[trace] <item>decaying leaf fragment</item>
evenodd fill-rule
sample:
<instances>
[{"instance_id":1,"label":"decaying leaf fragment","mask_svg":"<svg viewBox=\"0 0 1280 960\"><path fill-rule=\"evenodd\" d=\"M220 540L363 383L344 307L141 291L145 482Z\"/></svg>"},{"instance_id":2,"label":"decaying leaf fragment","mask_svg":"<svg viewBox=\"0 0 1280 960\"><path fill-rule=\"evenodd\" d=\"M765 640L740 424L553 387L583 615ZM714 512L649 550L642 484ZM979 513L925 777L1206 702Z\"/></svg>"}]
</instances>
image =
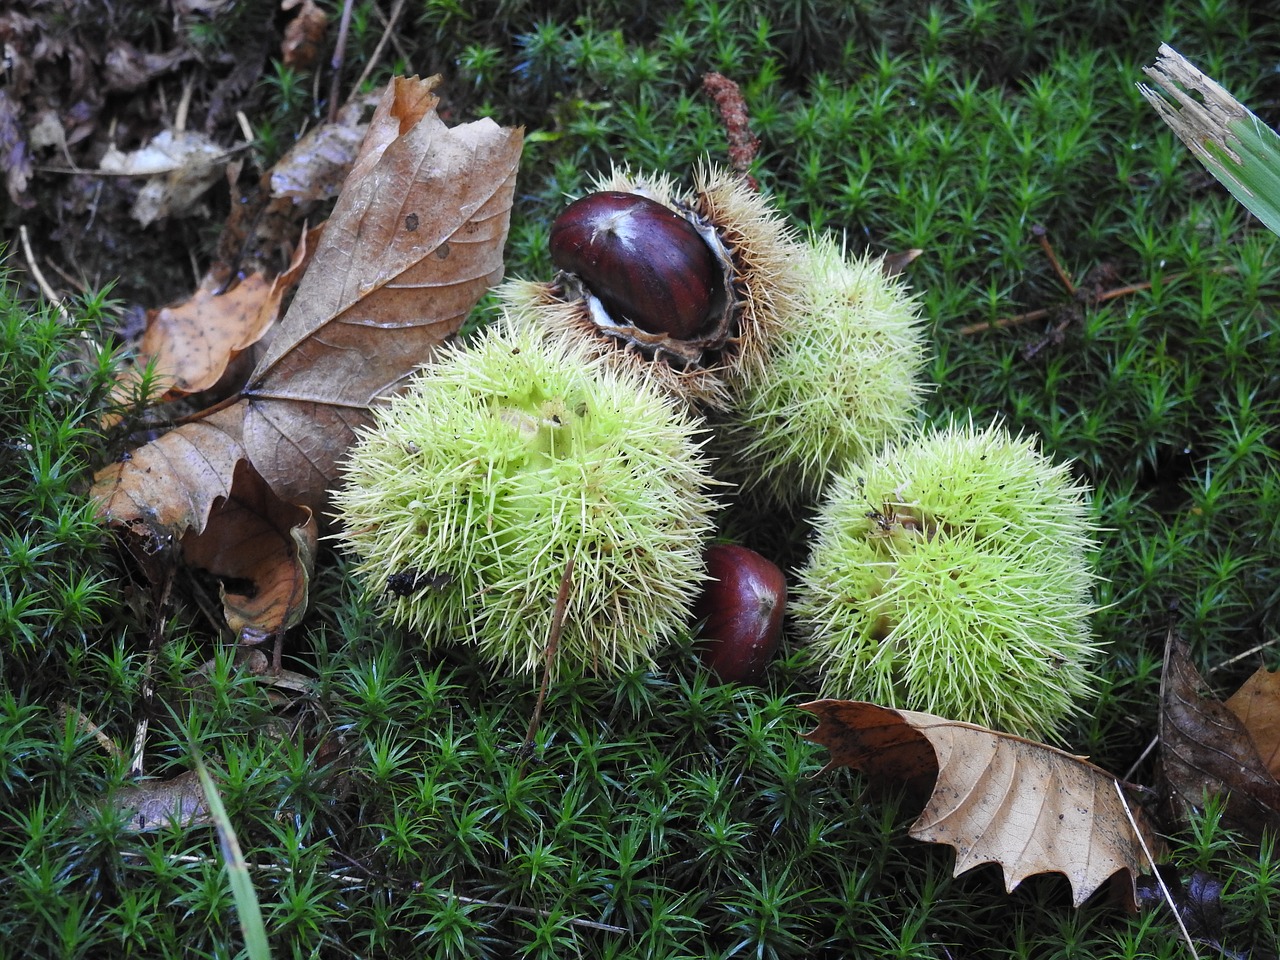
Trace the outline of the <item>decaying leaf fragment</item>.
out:
<instances>
[{"instance_id":1,"label":"decaying leaf fragment","mask_svg":"<svg viewBox=\"0 0 1280 960\"><path fill-rule=\"evenodd\" d=\"M1171 627L1167 641L1164 670L1161 683L1160 742L1160 770L1173 815L1184 820L1188 810L1202 807L1206 795L1229 794L1222 822L1246 836L1258 840L1264 828L1280 829L1280 784L1268 770L1245 726L1227 706L1207 693L1207 686L1190 660L1186 646Z\"/></svg>"},{"instance_id":2,"label":"decaying leaf fragment","mask_svg":"<svg viewBox=\"0 0 1280 960\"><path fill-rule=\"evenodd\" d=\"M143 147L125 154L112 146L100 161L100 172L121 175L150 177L134 204L132 214L144 227L165 216L181 216L188 212L203 194L219 180L228 154L226 150L202 135L194 132L163 130Z\"/></svg>"},{"instance_id":3,"label":"decaying leaf fragment","mask_svg":"<svg viewBox=\"0 0 1280 960\"><path fill-rule=\"evenodd\" d=\"M832 751L827 768L850 766L876 779L904 782L919 789L933 783L927 805L909 830L914 839L948 844L956 849L955 875L987 862L1001 865L1009 892L1030 875L1052 872L1064 873L1071 885L1073 904L1079 906L1114 874L1126 870L1130 903L1135 897L1134 883L1148 862L1116 788L1117 778L1083 759L1046 745L981 727L912 711L891 709L860 701L823 700L800 705L819 719L819 726L806 737ZM1160 843L1142 826L1148 848L1155 852ZM1141 811L1131 810L1141 828Z\"/></svg>"}]
</instances>

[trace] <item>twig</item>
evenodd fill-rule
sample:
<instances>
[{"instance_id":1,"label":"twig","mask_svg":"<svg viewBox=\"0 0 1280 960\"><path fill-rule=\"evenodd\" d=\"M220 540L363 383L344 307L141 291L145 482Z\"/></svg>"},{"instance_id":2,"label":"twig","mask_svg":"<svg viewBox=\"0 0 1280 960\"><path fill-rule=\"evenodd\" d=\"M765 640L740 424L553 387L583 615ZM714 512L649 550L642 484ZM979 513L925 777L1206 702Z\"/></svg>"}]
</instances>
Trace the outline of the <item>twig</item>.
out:
<instances>
[{"instance_id":1,"label":"twig","mask_svg":"<svg viewBox=\"0 0 1280 960\"><path fill-rule=\"evenodd\" d=\"M1163 895L1170 908L1190 951L1193 958L1199 960L1193 941L1185 925L1168 888L1156 865L1153 857L1148 847L1129 806L1122 787L1118 781L1113 781L1116 790L1119 797L1126 816L1145 855Z\"/></svg>"},{"instance_id":2,"label":"twig","mask_svg":"<svg viewBox=\"0 0 1280 960\"><path fill-rule=\"evenodd\" d=\"M1005 328L1044 318L1053 312L1052 308L1042 308L1022 314L971 324L960 328L959 333L966 336L994 329ZM1086 302L1091 307L1123 296L1149 289L1153 286L1153 282L1142 282L1112 289L1087 297ZM1172 275L1166 278L1166 282L1173 282L1189 275L1184 273Z\"/></svg>"},{"instance_id":3,"label":"twig","mask_svg":"<svg viewBox=\"0 0 1280 960\"><path fill-rule=\"evenodd\" d=\"M1280 642L1280 637L1256 645L1229 659L1209 668L1207 672L1211 674L1234 664L1241 660L1260 652Z\"/></svg>"},{"instance_id":4,"label":"twig","mask_svg":"<svg viewBox=\"0 0 1280 960\"><path fill-rule=\"evenodd\" d=\"M26 225L22 223L19 227L20 241L28 267L43 295L55 308L64 322L69 323L71 318L67 311L62 304L62 300L51 287L44 276L33 254Z\"/></svg>"},{"instance_id":5,"label":"twig","mask_svg":"<svg viewBox=\"0 0 1280 960\"><path fill-rule=\"evenodd\" d=\"M574 563L572 555L568 560L562 577L553 612L544 659L543 673L538 696L528 730L520 752L525 755L531 750L540 721L546 697L555 656L562 631Z\"/></svg>"},{"instance_id":6,"label":"twig","mask_svg":"<svg viewBox=\"0 0 1280 960\"><path fill-rule=\"evenodd\" d=\"M550 913L538 909L459 895L455 893L452 897L463 903L544 918ZM339 871L323 873L324 878L355 887L365 887L377 884L390 885L400 882L390 878L378 877L370 872L368 876L357 876ZM565 922L575 926L616 934L630 934L630 929L591 920L568 917ZM265 873L284 874L292 872L290 868L279 864L264 864L245 861L247 870ZM167 863L211 864L217 862L209 858L188 854L175 854L164 857ZM147 860L147 854L125 850L120 852L122 856L143 860ZM361 864L352 862L361 869L365 869Z\"/></svg>"},{"instance_id":7,"label":"twig","mask_svg":"<svg viewBox=\"0 0 1280 960\"><path fill-rule=\"evenodd\" d=\"M174 568L167 565L162 585L157 593L152 621L149 631L149 641L147 658L144 665L142 681L142 715L137 724L129 768L129 776L141 776L151 713L155 694L154 669L163 635L164 607L167 602L174 578Z\"/></svg>"},{"instance_id":8,"label":"twig","mask_svg":"<svg viewBox=\"0 0 1280 960\"><path fill-rule=\"evenodd\" d=\"M58 707L59 713L64 719L73 715L77 725L80 730L93 736L104 750L114 759L119 759L121 755L120 747L104 733L101 727L88 718L82 711L64 702L59 702Z\"/></svg>"},{"instance_id":9,"label":"twig","mask_svg":"<svg viewBox=\"0 0 1280 960\"><path fill-rule=\"evenodd\" d=\"M1052 246L1048 240L1046 228L1038 223L1032 226L1032 232L1051 264L1063 285L1072 296L1076 294L1077 288L1070 276L1061 265Z\"/></svg>"},{"instance_id":10,"label":"twig","mask_svg":"<svg viewBox=\"0 0 1280 960\"><path fill-rule=\"evenodd\" d=\"M759 140L750 132L748 111L738 84L719 73L711 72L703 76L703 88L714 100L724 125L728 141L728 154L731 166L753 190L759 190L759 185L749 172L751 164L755 158L759 147Z\"/></svg>"},{"instance_id":11,"label":"twig","mask_svg":"<svg viewBox=\"0 0 1280 960\"><path fill-rule=\"evenodd\" d=\"M1153 282L1145 282L1123 286L1100 292L1093 292L1079 288L1059 261L1047 235L1047 230L1040 224L1032 226L1032 233L1048 259L1055 273L1071 297L1088 306L1095 306L1113 299L1149 289L1153 286ZM1001 329L1043 319L1053 313L1058 308L1043 308L1016 315L967 325L959 329L960 335L966 336L994 329ZM1174 282L1189 275L1182 272L1165 278L1166 282ZM1059 335L1070 322L1065 321L1056 327L1052 335ZM1231 272L1232 268L1228 267L1216 272Z\"/></svg>"},{"instance_id":12,"label":"twig","mask_svg":"<svg viewBox=\"0 0 1280 960\"><path fill-rule=\"evenodd\" d=\"M344 61L346 44L352 12L352 0L344 0L338 35L336 40L334 52L330 64L332 75L329 101L328 122L332 123L336 121L339 107L339 95L342 69Z\"/></svg>"},{"instance_id":13,"label":"twig","mask_svg":"<svg viewBox=\"0 0 1280 960\"><path fill-rule=\"evenodd\" d=\"M353 95L357 94L363 84L372 72L379 60L394 30L405 4L405 0L396 0L381 37L361 74L351 89Z\"/></svg>"}]
</instances>

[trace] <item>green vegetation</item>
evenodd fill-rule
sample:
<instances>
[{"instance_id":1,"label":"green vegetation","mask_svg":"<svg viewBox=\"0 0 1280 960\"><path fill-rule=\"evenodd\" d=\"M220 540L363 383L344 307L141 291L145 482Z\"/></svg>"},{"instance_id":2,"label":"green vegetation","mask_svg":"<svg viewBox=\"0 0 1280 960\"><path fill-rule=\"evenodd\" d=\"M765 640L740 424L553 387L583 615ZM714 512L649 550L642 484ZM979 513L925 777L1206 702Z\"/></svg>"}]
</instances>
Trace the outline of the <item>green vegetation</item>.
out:
<instances>
[{"instance_id":1,"label":"green vegetation","mask_svg":"<svg viewBox=\"0 0 1280 960\"><path fill-rule=\"evenodd\" d=\"M0 956L243 956L236 902L214 829L167 823L139 834L110 802L133 783L128 758L138 718L151 717L146 773L162 779L191 771L193 745L205 759L249 867L274 957L1032 958L1189 956L1165 907L1130 918L1100 897L1075 911L1062 877L1033 877L1008 896L992 867L951 879L952 852L908 839L913 810L844 771L816 777L826 752L798 736L813 724L794 708L817 689L792 642L762 688L713 687L684 637L660 655L657 670L553 683L531 757L518 752L538 691L530 678L500 679L454 650L431 651L379 620L342 559L322 554L307 620L288 637L285 666L316 678L319 694L288 714L300 724L279 729L275 689L242 669L204 611L216 609L216 589L183 572L162 608L94 524L84 494L94 465L112 454L96 431L111 370L102 297L71 307L71 318L17 302L10 283L0 288L0 716ZM704 156L724 160L723 127L698 78L717 69L741 84L762 147L753 172L798 223L843 234L852 252L924 248L905 275L929 328L930 421L963 411L1039 435L1045 452L1093 486L1101 526L1098 634L1107 645L1100 704L1061 733L1072 749L1124 774L1155 733L1161 655L1171 610L1203 671L1275 640L1280 609L1280 475L1273 431L1280 420L1280 243L1207 176L1135 88L1161 40L1170 42L1273 124L1279 27L1268 5L1206 0L1058 3L1013 0L901 5L824 0L564 2L426 0L406 9L395 56L369 83L398 68L444 72L454 120L486 115L529 129L507 259L509 276L548 277L547 229L558 208L614 163L686 177ZM1280 885L1274 840L1253 848L1223 830L1213 804L1170 842L1183 877L1200 867L1222 882L1220 928L1201 932L1237 955L1274 956ZM279 68L267 74L269 110L253 122L286 145L313 86ZM805 518L732 517L733 532L790 564L801 561ZM371 3L360 3L348 64L364 64L382 33ZM1209 675L1220 695L1280 655L1270 646ZM1085 295L1069 295L1036 235L1038 225ZM963 328L1035 311L1040 319L968 333ZM1148 285L1102 301L1089 291ZM1150 760L1132 778L1153 783Z\"/></svg>"}]
</instances>

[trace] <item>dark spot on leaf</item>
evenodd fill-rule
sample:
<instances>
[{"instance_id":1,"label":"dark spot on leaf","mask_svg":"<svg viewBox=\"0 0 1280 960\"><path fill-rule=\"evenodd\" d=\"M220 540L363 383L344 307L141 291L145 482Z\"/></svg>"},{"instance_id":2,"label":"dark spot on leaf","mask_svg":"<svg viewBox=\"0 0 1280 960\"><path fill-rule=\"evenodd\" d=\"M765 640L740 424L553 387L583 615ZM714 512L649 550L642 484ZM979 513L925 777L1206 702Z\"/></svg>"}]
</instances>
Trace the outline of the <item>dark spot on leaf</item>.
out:
<instances>
[{"instance_id":1,"label":"dark spot on leaf","mask_svg":"<svg viewBox=\"0 0 1280 960\"><path fill-rule=\"evenodd\" d=\"M419 227L419 216L415 213L410 213L405 218L405 229L409 232L416 232Z\"/></svg>"}]
</instances>

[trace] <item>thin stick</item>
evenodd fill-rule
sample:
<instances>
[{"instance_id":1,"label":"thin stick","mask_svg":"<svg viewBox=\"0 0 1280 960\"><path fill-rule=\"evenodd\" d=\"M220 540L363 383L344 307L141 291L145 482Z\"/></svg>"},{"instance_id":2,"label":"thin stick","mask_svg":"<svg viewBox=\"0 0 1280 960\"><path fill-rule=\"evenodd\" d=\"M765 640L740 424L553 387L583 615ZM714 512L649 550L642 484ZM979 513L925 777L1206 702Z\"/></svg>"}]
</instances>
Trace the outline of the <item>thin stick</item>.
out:
<instances>
[{"instance_id":1,"label":"thin stick","mask_svg":"<svg viewBox=\"0 0 1280 960\"><path fill-rule=\"evenodd\" d=\"M966 336L990 330L1010 327L1045 318L1053 311L1048 308L1042 308L1022 314L971 324L960 328L959 333ZM1088 298L1089 305L1096 305L1123 296L1149 289L1153 286L1153 282L1143 282L1112 289ZM1187 274L1178 274L1166 278L1168 282L1180 279Z\"/></svg>"},{"instance_id":2,"label":"thin stick","mask_svg":"<svg viewBox=\"0 0 1280 960\"><path fill-rule=\"evenodd\" d=\"M525 740L521 748L521 753L526 753L531 750L536 732L538 728L549 685L549 681L555 656L562 631L574 563L574 558L570 557L566 564L557 596L544 657L544 669L538 696Z\"/></svg>"},{"instance_id":3,"label":"thin stick","mask_svg":"<svg viewBox=\"0 0 1280 960\"><path fill-rule=\"evenodd\" d=\"M1193 941L1184 923L1170 892L1157 868L1152 855L1133 815L1120 783L1113 781L1116 790L1127 818L1144 853L1165 899L1170 908L1190 951L1193 958L1200 960Z\"/></svg>"},{"instance_id":4,"label":"thin stick","mask_svg":"<svg viewBox=\"0 0 1280 960\"><path fill-rule=\"evenodd\" d=\"M1137 770L1159 743L1159 736L1152 738L1140 755L1126 772L1123 778L1126 782L1131 781Z\"/></svg>"},{"instance_id":5,"label":"thin stick","mask_svg":"<svg viewBox=\"0 0 1280 960\"><path fill-rule=\"evenodd\" d=\"M1042 226L1038 224L1032 227L1032 232L1049 260L1051 265L1068 292L1073 296L1077 293L1077 288L1070 276L1061 265L1052 246L1047 238L1047 230Z\"/></svg>"},{"instance_id":6,"label":"thin stick","mask_svg":"<svg viewBox=\"0 0 1280 960\"><path fill-rule=\"evenodd\" d=\"M140 776L142 772L150 719L155 694L154 669L163 636L164 607L167 602L174 578L174 568L168 567L156 600L153 618L149 631L149 648L143 671L142 686L142 715L137 725L129 768L129 776Z\"/></svg>"},{"instance_id":7,"label":"thin stick","mask_svg":"<svg viewBox=\"0 0 1280 960\"><path fill-rule=\"evenodd\" d=\"M405 0L396 0L382 35L360 76L351 89L352 95L357 94L363 84L371 74L379 60L392 34L405 5Z\"/></svg>"},{"instance_id":8,"label":"thin stick","mask_svg":"<svg viewBox=\"0 0 1280 960\"><path fill-rule=\"evenodd\" d=\"M548 912L533 908L453 894L454 898L466 904L520 913L541 918L548 916ZM337 871L323 873L324 878L351 886L366 887L375 884L391 884L397 881L372 875L363 877ZM569 917L565 921L575 926L616 934L630 934L630 929L595 921ZM217 862L210 858L189 854L175 854L164 857L167 863L209 864ZM248 870L279 874L292 872L289 868L279 864L264 864L245 861L244 865ZM144 860L148 857L140 852L124 850L119 852L123 856Z\"/></svg>"},{"instance_id":9,"label":"thin stick","mask_svg":"<svg viewBox=\"0 0 1280 960\"><path fill-rule=\"evenodd\" d=\"M1214 666L1208 669L1208 673L1212 673L1234 664L1239 661L1262 651L1280 641L1280 637L1254 646L1233 657Z\"/></svg>"},{"instance_id":10,"label":"thin stick","mask_svg":"<svg viewBox=\"0 0 1280 960\"><path fill-rule=\"evenodd\" d=\"M332 123L336 121L339 105L339 95L342 69L344 61L345 49L352 12L352 0L344 0L338 35L330 65L332 74L328 115L328 122Z\"/></svg>"},{"instance_id":11,"label":"thin stick","mask_svg":"<svg viewBox=\"0 0 1280 960\"><path fill-rule=\"evenodd\" d=\"M35 258L32 250L26 225L22 223L19 227L20 241L28 267L39 288L46 299L55 307L64 323L69 323L71 319L60 298L48 283Z\"/></svg>"},{"instance_id":12,"label":"thin stick","mask_svg":"<svg viewBox=\"0 0 1280 960\"><path fill-rule=\"evenodd\" d=\"M120 749L116 743L107 736L103 730L80 710L64 702L59 702L58 707L59 713L64 719L73 715L80 730L93 736L101 747L114 759L119 759L121 755Z\"/></svg>"}]
</instances>

